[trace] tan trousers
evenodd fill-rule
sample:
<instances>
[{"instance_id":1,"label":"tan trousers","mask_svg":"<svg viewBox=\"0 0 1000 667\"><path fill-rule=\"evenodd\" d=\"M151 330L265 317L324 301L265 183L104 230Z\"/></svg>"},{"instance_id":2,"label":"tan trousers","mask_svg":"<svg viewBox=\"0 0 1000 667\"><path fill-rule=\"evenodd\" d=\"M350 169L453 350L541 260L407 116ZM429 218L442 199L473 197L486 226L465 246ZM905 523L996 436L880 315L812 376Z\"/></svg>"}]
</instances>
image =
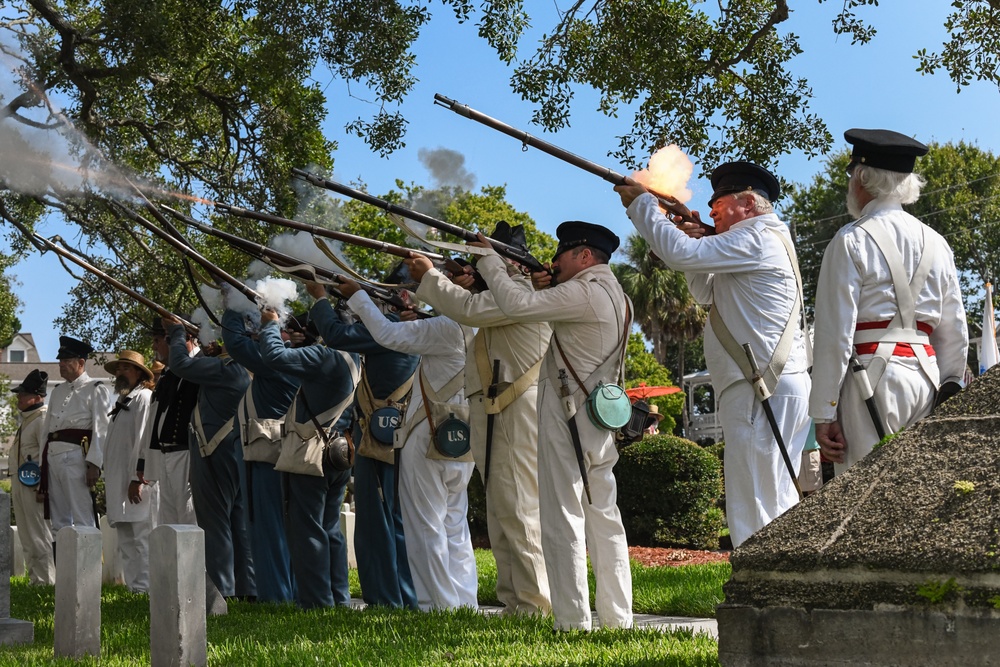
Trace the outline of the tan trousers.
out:
<instances>
[{"instance_id":1,"label":"tan trousers","mask_svg":"<svg viewBox=\"0 0 1000 667\"><path fill-rule=\"evenodd\" d=\"M495 416L488 483L486 490L488 532L497 566L497 597L507 613L548 613L551 609L549 598L549 583L542 548L539 508L536 389L531 388L522 395L504 411ZM487 420L481 395L470 399L470 426L473 457L481 474L485 469Z\"/></svg>"}]
</instances>

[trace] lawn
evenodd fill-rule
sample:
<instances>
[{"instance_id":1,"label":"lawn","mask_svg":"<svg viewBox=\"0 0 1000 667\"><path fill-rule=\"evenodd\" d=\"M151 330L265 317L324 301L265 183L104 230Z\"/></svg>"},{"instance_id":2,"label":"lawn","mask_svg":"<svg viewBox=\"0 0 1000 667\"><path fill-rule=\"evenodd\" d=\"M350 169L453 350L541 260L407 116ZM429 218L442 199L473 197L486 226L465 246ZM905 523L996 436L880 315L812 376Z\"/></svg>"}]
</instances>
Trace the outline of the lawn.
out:
<instances>
[{"instance_id":1,"label":"lawn","mask_svg":"<svg viewBox=\"0 0 1000 667\"><path fill-rule=\"evenodd\" d=\"M472 611L424 613L378 609L337 609L302 611L291 606L243 603L231 603L229 615L208 618L209 665L489 665L612 665L635 666L655 665L718 666L717 645L713 639L686 631L677 632L602 630L591 633L553 633L551 618L485 616ZM148 599L118 586L105 586L102 598L102 659L53 660L53 587L30 587L25 578L14 578L11 589L11 616L35 623L35 644L0 649L0 665L96 665L120 667L149 663ZM729 564L649 568L633 563L634 610L638 613L711 616L730 571ZM476 551L480 570L480 603L494 604L495 568L489 551ZM352 578L352 594L359 596L356 578Z\"/></svg>"}]
</instances>

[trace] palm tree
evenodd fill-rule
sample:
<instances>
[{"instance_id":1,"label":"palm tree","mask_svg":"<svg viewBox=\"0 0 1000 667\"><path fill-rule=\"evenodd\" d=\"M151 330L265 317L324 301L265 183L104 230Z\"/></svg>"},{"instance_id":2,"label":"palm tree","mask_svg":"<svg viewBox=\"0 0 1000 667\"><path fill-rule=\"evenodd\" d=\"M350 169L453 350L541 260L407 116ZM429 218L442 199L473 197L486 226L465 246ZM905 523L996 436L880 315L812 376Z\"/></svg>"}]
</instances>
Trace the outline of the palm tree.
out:
<instances>
[{"instance_id":1,"label":"palm tree","mask_svg":"<svg viewBox=\"0 0 1000 667\"><path fill-rule=\"evenodd\" d=\"M645 336L652 341L654 355L660 363L666 364L669 348L676 347L678 360L677 381L682 382L684 374L684 346L701 335L708 312L694 301L687 287L686 280L683 273L666 268L650 251L648 243L636 232L628 237L623 253L627 262L612 265L613 271L633 303L636 322Z\"/></svg>"}]
</instances>

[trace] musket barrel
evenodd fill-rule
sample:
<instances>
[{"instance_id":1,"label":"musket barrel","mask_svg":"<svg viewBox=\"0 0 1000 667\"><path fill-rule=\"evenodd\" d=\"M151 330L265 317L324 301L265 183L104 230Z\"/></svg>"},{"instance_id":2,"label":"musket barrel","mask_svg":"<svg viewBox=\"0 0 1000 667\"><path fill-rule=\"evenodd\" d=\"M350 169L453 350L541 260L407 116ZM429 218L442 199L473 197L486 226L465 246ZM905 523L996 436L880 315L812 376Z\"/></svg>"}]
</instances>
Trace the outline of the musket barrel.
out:
<instances>
[{"instance_id":1,"label":"musket barrel","mask_svg":"<svg viewBox=\"0 0 1000 667\"><path fill-rule=\"evenodd\" d=\"M76 264L152 310L162 317L178 317L153 301L117 280L88 262L49 240L37 234L32 234L32 237L60 256ZM185 320L178 318L186 329L192 333L198 333L197 326Z\"/></svg>"},{"instance_id":2,"label":"musket barrel","mask_svg":"<svg viewBox=\"0 0 1000 667\"><path fill-rule=\"evenodd\" d=\"M433 261L443 261L445 257L439 254L417 249L413 249L344 232L340 232L315 225L260 212L250 210L222 203L215 203L216 211L229 215L251 219L307 232L314 235L382 252L403 258L409 258L413 254L422 255Z\"/></svg>"},{"instance_id":3,"label":"musket barrel","mask_svg":"<svg viewBox=\"0 0 1000 667\"><path fill-rule=\"evenodd\" d=\"M456 101L436 93L434 99L436 105L444 107L464 117L468 118L521 141L523 145L530 146L599 177L606 181L615 185L635 185L640 183L629 177L552 144ZM672 215L681 217L685 221L700 224L708 230L712 228L693 217L691 210L672 196L651 192Z\"/></svg>"},{"instance_id":4,"label":"musket barrel","mask_svg":"<svg viewBox=\"0 0 1000 667\"><path fill-rule=\"evenodd\" d=\"M382 209L391 214L395 214L458 237L467 242L478 241L478 234L464 228L400 206L337 182L322 178L300 169L293 169L291 173L316 186L327 189ZM489 239L490 244L499 254L522 264L536 273L546 270L539 261L523 250L501 242Z\"/></svg>"},{"instance_id":5,"label":"musket barrel","mask_svg":"<svg viewBox=\"0 0 1000 667\"><path fill-rule=\"evenodd\" d=\"M199 222L166 205L160 204L163 208L180 221L193 227L204 233L220 238L239 250L256 259L268 259L277 264L277 269L303 279L312 280L317 277L341 283L347 280L344 276L327 268L321 267L269 247ZM407 306L389 290L379 288L375 286L358 283L362 288L375 298L385 301L399 307ZM307 267L315 273L311 277L304 269L300 272L294 271L294 267ZM428 314L421 311L415 311L422 317L428 317Z\"/></svg>"},{"instance_id":6,"label":"musket barrel","mask_svg":"<svg viewBox=\"0 0 1000 667\"><path fill-rule=\"evenodd\" d=\"M166 242L183 255L193 260L220 279L228 283L254 303L262 303L262 298L260 294L213 263L184 242L158 227L138 214L126 207L116 204L116 207L131 219L144 227Z\"/></svg>"}]
</instances>

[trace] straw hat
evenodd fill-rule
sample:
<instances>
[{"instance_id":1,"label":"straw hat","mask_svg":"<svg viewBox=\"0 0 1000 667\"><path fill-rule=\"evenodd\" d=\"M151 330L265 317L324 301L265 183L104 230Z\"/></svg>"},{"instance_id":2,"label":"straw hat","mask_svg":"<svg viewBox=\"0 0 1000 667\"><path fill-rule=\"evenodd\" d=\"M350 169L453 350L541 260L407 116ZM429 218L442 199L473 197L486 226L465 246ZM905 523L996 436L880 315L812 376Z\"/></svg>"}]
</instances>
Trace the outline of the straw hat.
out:
<instances>
[{"instance_id":1,"label":"straw hat","mask_svg":"<svg viewBox=\"0 0 1000 667\"><path fill-rule=\"evenodd\" d=\"M150 382L153 378L153 373L146 367L143 355L137 352L129 350L122 350L119 354L117 359L106 363L104 367L110 374L115 374L119 364L123 363L132 365L141 370L146 380Z\"/></svg>"},{"instance_id":2,"label":"straw hat","mask_svg":"<svg viewBox=\"0 0 1000 667\"><path fill-rule=\"evenodd\" d=\"M657 405L653 404L654 405L650 405L648 415L651 417L655 417L658 422L662 421L665 415L659 413Z\"/></svg>"}]
</instances>

